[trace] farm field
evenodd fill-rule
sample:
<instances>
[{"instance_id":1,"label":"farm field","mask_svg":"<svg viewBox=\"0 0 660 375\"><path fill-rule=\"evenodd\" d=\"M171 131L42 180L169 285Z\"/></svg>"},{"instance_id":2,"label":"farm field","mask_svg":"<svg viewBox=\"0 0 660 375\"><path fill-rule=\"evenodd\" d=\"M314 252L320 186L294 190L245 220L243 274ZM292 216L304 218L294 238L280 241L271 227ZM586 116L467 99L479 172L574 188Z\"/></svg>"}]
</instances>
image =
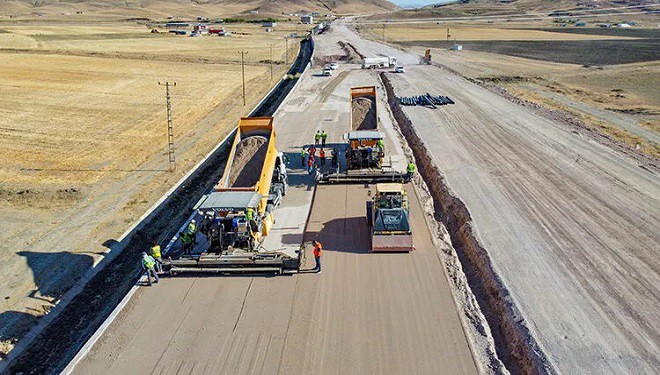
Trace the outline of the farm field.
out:
<instances>
[{"instance_id":1,"label":"farm field","mask_svg":"<svg viewBox=\"0 0 660 375\"><path fill-rule=\"evenodd\" d=\"M0 144L0 219L2 223L0 257L4 276L0 284L0 357L5 355L38 319L49 311L69 289L115 245L118 237L166 191L219 142L236 124L239 117L246 115L287 70L284 35L304 31L300 26L282 27L268 34L255 25L232 25L229 29L242 33L226 38L211 36L193 38L151 33L145 26L120 24L70 25L55 24L26 26L4 25L0 27ZM166 81L177 83L171 90L177 169L173 174L168 170L165 88L157 85ZM242 100L240 51L245 51L246 106ZM290 61L295 58L299 44L297 39L288 41ZM272 81L270 62L271 45L274 60Z\"/></svg>"}]
</instances>

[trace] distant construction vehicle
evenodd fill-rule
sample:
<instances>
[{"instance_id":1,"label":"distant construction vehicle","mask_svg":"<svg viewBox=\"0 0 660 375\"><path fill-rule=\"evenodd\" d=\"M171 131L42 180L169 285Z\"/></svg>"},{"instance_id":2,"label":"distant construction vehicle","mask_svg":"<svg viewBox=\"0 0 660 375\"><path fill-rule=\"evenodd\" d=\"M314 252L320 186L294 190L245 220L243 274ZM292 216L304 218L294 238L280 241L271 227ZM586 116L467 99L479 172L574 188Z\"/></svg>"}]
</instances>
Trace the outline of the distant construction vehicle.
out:
<instances>
[{"instance_id":1,"label":"distant construction vehicle","mask_svg":"<svg viewBox=\"0 0 660 375\"><path fill-rule=\"evenodd\" d=\"M385 57L368 57L363 59L362 68L363 69L388 68L391 68L397 66L397 61L396 57L389 56Z\"/></svg>"},{"instance_id":2,"label":"distant construction vehicle","mask_svg":"<svg viewBox=\"0 0 660 375\"><path fill-rule=\"evenodd\" d=\"M300 264L299 254L274 251L270 251L261 247L263 240L269 233L275 221L274 211L280 204L287 189L287 175L284 156L275 149L275 134L272 117L241 118L222 178L211 192L202 198L194 208L194 213L190 219L195 219L200 228L195 235L195 245L190 254L166 260L164 266L172 275L181 272L241 272L270 271L278 273L298 271ZM172 240L176 243L177 237Z\"/></svg>"},{"instance_id":3,"label":"distant construction vehicle","mask_svg":"<svg viewBox=\"0 0 660 375\"><path fill-rule=\"evenodd\" d=\"M427 65L431 65L432 61L431 49L427 49L425 52L425 54L420 60L420 64Z\"/></svg>"},{"instance_id":4,"label":"distant construction vehicle","mask_svg":"<svg viewBox=\"0 0 660 375\"><path fill-rule=\"evenodd\" d=\"M371 200L368 200L366 205L367 217L367 223L371 231L371 252L408 252L414 250L411 227L410 229L410 217L408 197L401 183L380 183L376 185L376 191Z\"/></svg>"}]
</instances>

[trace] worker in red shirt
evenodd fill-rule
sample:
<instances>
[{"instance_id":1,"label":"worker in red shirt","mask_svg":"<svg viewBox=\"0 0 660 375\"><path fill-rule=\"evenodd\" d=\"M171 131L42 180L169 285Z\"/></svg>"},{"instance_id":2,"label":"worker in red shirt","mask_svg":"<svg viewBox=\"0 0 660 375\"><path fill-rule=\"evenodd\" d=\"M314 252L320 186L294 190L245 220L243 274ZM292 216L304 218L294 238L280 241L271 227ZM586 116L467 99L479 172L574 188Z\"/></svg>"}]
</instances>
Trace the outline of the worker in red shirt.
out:
<instances>
[{"instance_id":1,"label":"worker in red shirt","mask_svg":"<svg viewBox=\"0 0 660 375\"><path fill-rule=\"evenodd\" d=\"M320 160L320 165L321 167L325 166L325 152L323 148L322 149L321 147L319 156Z\"/></svg>"},{"instance_id":2,"label":"worker in red shirt","mask_svg":"<svg viewBox=\"0 0 660 375\"><path fill-rule=\"evenodd\" d=\"M321 273L321 265L322 247L321 243L315 240L314 239L313 244L314 247L313 252L316 264L315 269L317 273Z\"/></svg>"},{"instance_id":3,"label":"worker in red shirt","mask_svg":"<svg viewBox=\"0 0 660 375\"><path fill-rule=\"evenodd\" d=\"M314 170L314 164L315 158L314 160L314 155L310 153L307 164L308 168L308 173L311 174Z\"/></svg>"}]
</instances>

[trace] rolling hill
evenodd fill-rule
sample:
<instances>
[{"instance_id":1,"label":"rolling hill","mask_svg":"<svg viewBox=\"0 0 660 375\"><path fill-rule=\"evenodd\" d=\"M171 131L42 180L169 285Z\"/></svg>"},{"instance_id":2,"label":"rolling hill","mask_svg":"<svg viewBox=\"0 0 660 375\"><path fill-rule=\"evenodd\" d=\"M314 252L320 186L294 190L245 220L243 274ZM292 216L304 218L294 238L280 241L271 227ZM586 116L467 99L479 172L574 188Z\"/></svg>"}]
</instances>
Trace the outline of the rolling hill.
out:
<instances>
[{"instance_id":1,"label":"rolling hill","mask_svg":"<svg viewBox=\"0 0 660 375\"><path fill-rule=\"evenodd\" d=\"M397 10L397 6L386 0L248 0L244 1L230 0L9 0L0 2L0 15L17 17L34 16L59 16L73 14L104 17L141 17L154 18L171 16L182 17L204 16L209 18L245 15L260 17L267 16L280 16L298 13L318 12L322 14L371 14ZM256 15L249 12L258 11Z\"/></svg>"},{"instance_id":2,"label":"rolling hill","mask_svg":"<svg viewBox=\"0 0 660 375\"><path fill-rule=\"evenodd\" d=\"M449 4L430 5L419 9L400 10L387 15L374 15L371 19L412 19L479 16L508 15L535 12L549 13L555 11L587 10L592 12L603 11L611 12L610 8L617 8L658 4L659 0L470 0Z\"/></svg>"}]
</instances>

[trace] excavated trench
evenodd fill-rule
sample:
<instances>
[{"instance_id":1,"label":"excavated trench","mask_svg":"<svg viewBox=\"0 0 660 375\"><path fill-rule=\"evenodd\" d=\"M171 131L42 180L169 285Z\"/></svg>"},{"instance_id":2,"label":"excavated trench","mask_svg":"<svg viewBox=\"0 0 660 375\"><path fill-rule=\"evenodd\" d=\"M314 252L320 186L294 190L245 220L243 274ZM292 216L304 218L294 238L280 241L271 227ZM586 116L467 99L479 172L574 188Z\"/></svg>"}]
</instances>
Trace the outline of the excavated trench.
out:
<instances>
[{"instance_id":1,"label":"excavated trench","mask_svg":"<svg viewBox=\"0 0 660 375\"><path fill-rule=\"evenodd\" d=\"M426 184L432 197L436 220L442 222L447 229L466 275L468 282L491 329L498 357L512 374L546 374L554 372L546 359L511 300L508 290L494 270L487 252L476 238L470 213L464 203L453 194L433 160L422 139L418 135L411 121L404 112L397 99L390 81L385 72L381 72L380 76L387 93L389 105L402 134L413 152L418 172Z\"/></svg>"}]
</instances>

